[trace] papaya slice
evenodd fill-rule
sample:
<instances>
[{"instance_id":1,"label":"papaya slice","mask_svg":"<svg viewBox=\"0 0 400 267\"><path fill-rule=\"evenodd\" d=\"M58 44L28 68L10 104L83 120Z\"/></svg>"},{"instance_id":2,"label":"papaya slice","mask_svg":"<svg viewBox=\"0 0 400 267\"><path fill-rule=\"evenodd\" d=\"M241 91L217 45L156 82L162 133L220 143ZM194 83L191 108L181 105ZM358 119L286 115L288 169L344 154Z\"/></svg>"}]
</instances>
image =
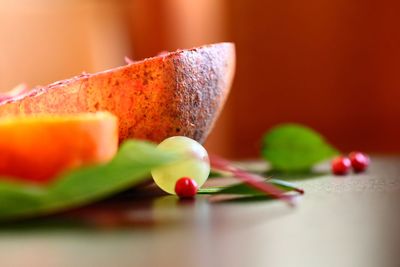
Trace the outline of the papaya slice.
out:
<instances>
[{"instance_id":1,"label":"papaya slice","mask_svg":"<svg viewBox=\"0 0 400 267\"><path fill-rule=\"evenodd\" d=\"M30 93L5 101L0 107L0 116L7 116L19 114L69 114L100 111L108 111L116 115L119 120L119 137L120 141L130 138L144 139L159 142L170 136L183 135L201 142L205 140L221 110L229 92L233 77L235 65L235 49L233 43L219 43L191 49L167 53L141 61L131 62L125 66L93 74L85 73L67 80L56 82L47 86L33 89Z\"/></svg>"},{"instance_id":2,"label":"papaya slice","mask_svg":"<svg viewBox=\"0 0 400 267\"><path fill-rule=\"evenodd\" d=\"M60 116L56 115L35 115L0 118L0 178L30 181L36 183L46 183L52 180L61 172L84 165L106 162L114 156L118 147L118 124L115 116L107 112L91 113Z\"/></svg>"}]
</instances>

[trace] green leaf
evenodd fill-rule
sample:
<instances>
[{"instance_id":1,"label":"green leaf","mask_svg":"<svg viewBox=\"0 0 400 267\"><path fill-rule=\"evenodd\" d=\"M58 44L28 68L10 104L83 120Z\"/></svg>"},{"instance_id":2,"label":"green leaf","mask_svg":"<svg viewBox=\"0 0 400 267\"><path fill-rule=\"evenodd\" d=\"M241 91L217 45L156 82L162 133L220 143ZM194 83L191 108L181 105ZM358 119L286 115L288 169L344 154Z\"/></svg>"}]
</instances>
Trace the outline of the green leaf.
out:
<instances>
[{"instance_id":1,"label":"green leaf","mask_svg":"<svg viewBox=\"0 0 400 267\"><path fill-rule=\"evenodd\" d=\"M244 183L239 183L233 185L222 187L213 187L203 188L199 189L198 194L208 194L212 195L217 194L242 195L251 196L267 196L265 193L250 186ZM301 190L293 184L289 182L276 179L272 179L265 181L276 186L282 190L286 192L295 191Z\"/></svg>"},{"instance_id":2,"label":"green leaf","mask_svg":"<svg viewBox=\"0 0 400 267\"><path fill-rule=\"evenodd\" d=\"M308 127L296 124L284 124L271 129L263 138L262 154L265 159L271 163L272 167L276 170L287 172L296 172L309 170L314 165L319 162L330 158L339 153L336 149L326 142L324 138L320 134Z\"/></svg>"},{"instance_id":3,"label":"green leaf","mask_svg":"<svg viewBox=\"0 0 400 267\"><path fill-rule=\"evenodd\" d=\"M68 172L55 179L56 182L46 187L33 185L19 182L10 182L0 178L0 200L0 220L13 219L13 218L42 215L57 212L87 204L103 198L123 190L141 182L149 176L151 169L171 162L177 159L177 155L162 151L157 150L153 144L145 142L132 140L124 143L113 160L106 164L87 167Z\"/></svg>"}]
</instances>

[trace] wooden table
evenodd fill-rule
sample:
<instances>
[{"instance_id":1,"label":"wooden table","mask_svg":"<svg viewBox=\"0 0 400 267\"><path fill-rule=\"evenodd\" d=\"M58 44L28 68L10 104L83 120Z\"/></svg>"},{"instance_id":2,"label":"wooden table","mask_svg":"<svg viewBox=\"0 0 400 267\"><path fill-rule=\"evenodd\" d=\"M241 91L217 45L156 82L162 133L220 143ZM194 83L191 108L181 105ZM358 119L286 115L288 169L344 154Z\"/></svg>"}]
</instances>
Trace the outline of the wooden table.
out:
<instances>
[{"instance_id":1,"label":"wooden table","mask_svg":"<svg viewBox=\"0 0 400 267\"><path fill-rule=\"evenodd\" d=\"M258 266L325 266L347 266L351 267L400 266L400 158L390 157L376 157L368 174L347 176L340 178L327 175L315 177L297 177L295 182L306 190L306 194L300 200L296 209L277 201L234 202L211 203L206 197L200 196L193 202L182 202L171 196L132 199L128 197L102 203L96 206L64 215L22 225L0 226L0 266L28 266L32 267L63 266ZM84 221L86 226L76 225L76 221ZM95 226L87 226L88 222L95 222Z\"/></svg>"}]
</instances>

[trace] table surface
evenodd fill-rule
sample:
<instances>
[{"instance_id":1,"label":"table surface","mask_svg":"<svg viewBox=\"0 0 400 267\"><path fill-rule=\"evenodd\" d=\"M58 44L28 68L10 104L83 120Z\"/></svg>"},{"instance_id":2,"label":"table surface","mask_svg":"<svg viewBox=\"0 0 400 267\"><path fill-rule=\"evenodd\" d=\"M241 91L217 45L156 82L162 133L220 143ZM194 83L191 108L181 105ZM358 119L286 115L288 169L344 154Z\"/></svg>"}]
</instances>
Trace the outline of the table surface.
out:
<instances>
[{"instance_id":1,"label":"table surface","mask_svg":"<svg viewBox=\"0 0 400 267\"><path fill-rule=\"evenodd\" d=\"M10 225L0 225L0 266L28 266L32 267L63 266L276 266L365 266L400 266L400 232L400 157L375 157L368 173L343 177L335 177L327 174L327 166L323 166L318 170L320 175L289 177L294 182L306 190L305 195L299 199L297 207L291 208L279 201L230 201L214 202L206 196L199 196L195 201L183 202L172 196L124 196L60 216ZM246 164L252 168L265 168L262 163Z\"/></svg>"}]
</instances>

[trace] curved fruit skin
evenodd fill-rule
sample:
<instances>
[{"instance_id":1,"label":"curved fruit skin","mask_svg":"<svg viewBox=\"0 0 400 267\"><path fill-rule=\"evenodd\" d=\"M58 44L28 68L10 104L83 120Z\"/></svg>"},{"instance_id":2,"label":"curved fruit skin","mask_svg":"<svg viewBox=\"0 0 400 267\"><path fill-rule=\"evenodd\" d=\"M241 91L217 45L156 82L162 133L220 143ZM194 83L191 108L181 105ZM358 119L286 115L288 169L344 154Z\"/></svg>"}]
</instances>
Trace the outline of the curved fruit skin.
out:
<instances>
[{"instance_id":1,"label":"curved fruit skin","mask_svg":"<svg viewBox=\"0 0 400 267\"><path fill-rule=\"evenodd\" d=\"M197 185L196 181L188 177L182 177L176 182L175 189L175 194L182 198L190 198L194 197L197 193L198 189L198 185Z\"/></svg>"},{"instance_id":2,"label":"curved fruit skin","mask_svg":"<svg viewBox=\"0 0 400 267\"><path fill-rule=\"evenodd\" d=\"M349 158L341 156L338 156L332 160L331 166L333 174L338 175L346 175L349 171L351 167L351 162Z\"/></svg>"},{"instance_id":3,"label":"curved fruit skin","mask_svg":"<svg viewBox=\"0 0 400 267\"><path fill-rule=\"evenodd\" d=\"M354 151L349 154L350 161L354 171L357 173L365 171L368 167L370 163L370 158L365 154L360 152Z\"/></svg>"},{"instance_id":4,"label":"curved fruit skin","mask_svg":"<svg viewBox=\"0 0 400 267\"><path fill-rule=\"evenodd\" d=\"M29 92L29 88L25 83L21 83L10 90L6 92L0 92L0 104L6 102Z\"/></svg>"},{"instance_id":5,"label":"curved fruit skin","mask_svg":"<svg viewBox=\"0 0 400 267\"><path fill-rule=\"evenodd\" d=\"M116 153L118 146L118 132L117 119L114 115L105 112L93 113L64 116L48 116L50 115L14 117L0 119L0 175L2 179L24 180L36 183L47 183L54 179L60 172L84 165L105 162L111 159Z\"/></svg>"},{"instance_id":6,"label":"curved fruit skin","mask_svg":"<svg viewBox=\"0 0 400 267\"><path fill-rule=\"evenodd\" d=\"M154 181L161 189L170 194L175 194L175 185L178 180L183 177L191 177L196 182L199 187L201 187L209 177L210 169L210 164L208 154L204 147L194 140L183 136L175 136L166 139L157 146L157 149L163 151L167 151L175 153L181 156L181 160L173 162L169 164L155 169L151 171L152 176Z\"/></svg>"},{"instance_id":7,"label":"curved fruit skin","mask_svg":"<svg viewBox=\"0 0 400 267\"><path fill-rule=\"evenodd\" d=\"M119 131L120 141L129 138L136 138L159 142L170 136L181 135L187 136L200 142L205 140L213 125L226 99L231 86L235 67L235 49L233 43L219 43L196 48L168 53L141 61L137 61L125 66L93 74L83 74L70 79L57 82L41 88L37 88L27 95L10 101L0 106L0 116L40 113L65 114L101 111L108 111L116 115L119 120Z\"/></svg>"}]
</instances>

